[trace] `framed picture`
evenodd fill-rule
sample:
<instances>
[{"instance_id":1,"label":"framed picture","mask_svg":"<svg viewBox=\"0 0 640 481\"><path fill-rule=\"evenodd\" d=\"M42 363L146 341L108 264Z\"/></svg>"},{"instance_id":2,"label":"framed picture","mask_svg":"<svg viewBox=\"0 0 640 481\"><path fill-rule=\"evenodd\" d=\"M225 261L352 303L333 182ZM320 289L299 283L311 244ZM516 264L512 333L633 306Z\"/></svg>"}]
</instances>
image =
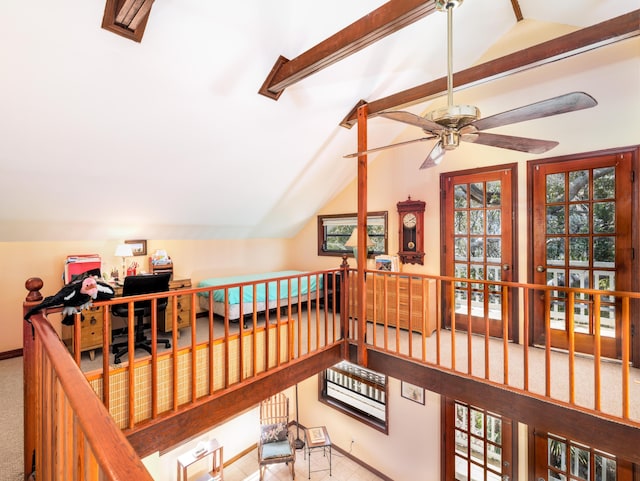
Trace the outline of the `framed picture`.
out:
<instances>
[{"instance_id":1,"label":"framed picture","mask_svg":"<svg viewBox=\"0 0 640 481\"><path fill-rule=\"evenodd\" d=\"M125 244L129 244L131 246L134 256L143 256L147 254L147 240L124 240Z\"/></svg>"},{"instance_id":2,"label":"framed picture","mask_svg":"<svg viewBox=\"0 0 640 481\"><path fill-rule=\"evenodd\" d=\"M416 386L406 382L401 381L401 396L423 405L425 404L425 397L424 388Z\"/></svg>"}]
</instances>

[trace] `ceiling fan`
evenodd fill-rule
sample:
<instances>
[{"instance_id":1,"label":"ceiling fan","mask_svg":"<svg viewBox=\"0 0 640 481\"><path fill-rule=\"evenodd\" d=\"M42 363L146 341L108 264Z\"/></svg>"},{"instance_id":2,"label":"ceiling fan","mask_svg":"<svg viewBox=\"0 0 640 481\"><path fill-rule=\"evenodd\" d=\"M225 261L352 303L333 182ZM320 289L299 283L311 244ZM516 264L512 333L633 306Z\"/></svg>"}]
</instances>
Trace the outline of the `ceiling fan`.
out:
<instances>
[{"instance_id":1,"label":"ceiling fan","mask_svg":"<svg viewBox=\"0 0 640 481\"><path fill-rule=\"evenodd\" d=\"M519 122L546 117L593 107L597 105L596 99L583 92L573 92L503 112L481 119L479 109L472 105L453 105L452 46L453 8L462 4L464 0L435 0L436 10L447 12L447 87L448 103L446 107L429 112L423 117L404 111L383 111L374 115L379 116L422 128L427 137L397 143L347 155L345 157L355 157L390 148L429 140L438 139L420 168L425 169L439 164L447 150L454 150L463 141L540 155L556 146L559 142L483 132L489 129Z\"/></svg>"}]
</instances>

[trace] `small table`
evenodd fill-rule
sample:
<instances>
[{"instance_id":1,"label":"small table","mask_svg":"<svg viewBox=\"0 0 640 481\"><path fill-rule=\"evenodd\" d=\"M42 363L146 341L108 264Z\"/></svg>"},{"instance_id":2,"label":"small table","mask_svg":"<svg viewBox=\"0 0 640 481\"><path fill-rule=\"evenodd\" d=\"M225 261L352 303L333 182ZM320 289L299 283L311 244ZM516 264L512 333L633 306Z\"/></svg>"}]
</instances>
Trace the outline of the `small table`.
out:
<instances>
[{"instance_id":1,"label":"small table","mask_svg":"<svg viewBox=\"0 0 640 481\"><path fill-rule=\"evenodd\" d=\"M329 467L328 468L330 476L332 475L331 470L332 444L326 428L324 425L319 427L305 428L305 444L304 453L306 458L308 455L308 472L309 480L311 472L322 471L326 471L327 468L311 471L311 453L315 450L322 449L324 456L327 456L327 450L328 452Z\"/></svg>"},{"instance_id":2,"label":"small table","mask_svg":"<svg viewBox=\"0 0 640 481\"><path fill-rule=\"evenodd\" d=\"M178 465L177 477L178 481L187 481L188 477L187 473L188 467L203 459L208 456L211 456L212 470L197 479L197 481L223 481L223 447L218 443L216 439L212 439L201 446L179 456L177 461Z\"/></svg>"}]
</instances>

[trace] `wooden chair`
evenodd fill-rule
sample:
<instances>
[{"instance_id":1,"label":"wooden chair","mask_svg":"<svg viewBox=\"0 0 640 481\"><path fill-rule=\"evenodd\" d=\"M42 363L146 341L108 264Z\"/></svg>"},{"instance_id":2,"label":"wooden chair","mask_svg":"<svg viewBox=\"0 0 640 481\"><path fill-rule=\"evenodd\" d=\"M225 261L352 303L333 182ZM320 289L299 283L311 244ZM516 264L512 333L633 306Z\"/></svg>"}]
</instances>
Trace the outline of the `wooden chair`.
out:
<instances>
[{"instance_id":1,"label":"wooden chair","mask_svg":"<svg viewBox=\"0 0 640 481\"><path fill-rule=\"evenodd\" d=\"M282 393L278 393L265 400L260 403L260 437L258 445L258 450L260 477L260 481L264 479L264 473L268 465L279 463L285 463L289 466L292 478L295 479L295 473L294 466L296 453L294 445L293 436L288 430L289 416L289 399Z\"/></svg>"}]
</instances>

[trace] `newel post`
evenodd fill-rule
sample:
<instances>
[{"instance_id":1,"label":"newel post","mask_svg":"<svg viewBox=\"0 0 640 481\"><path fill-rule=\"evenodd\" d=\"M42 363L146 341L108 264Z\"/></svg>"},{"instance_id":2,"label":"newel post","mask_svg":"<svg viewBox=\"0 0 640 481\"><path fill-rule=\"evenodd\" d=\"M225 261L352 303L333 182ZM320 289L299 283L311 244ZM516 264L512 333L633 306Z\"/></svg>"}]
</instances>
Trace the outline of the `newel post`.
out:
<instances>
[{"instance_id":1,"label":"newel post","mask_svg":"<svg viewBox=\"0 0 640 481\"><path fill-rule=\"evenodd\" d=\"M24 420L24 467L25 479L35 470L36 427L37 423L36 412L37 393L36 386L36 347L35 332L31 321L23 320L23 388L24 402L23 406ZM24 283L28 293L23 304L23 317L35 302L40 302L43 298L40 292L43 286L42 279L35 277L29 279Z\"/></svg>"}]
</instances>

